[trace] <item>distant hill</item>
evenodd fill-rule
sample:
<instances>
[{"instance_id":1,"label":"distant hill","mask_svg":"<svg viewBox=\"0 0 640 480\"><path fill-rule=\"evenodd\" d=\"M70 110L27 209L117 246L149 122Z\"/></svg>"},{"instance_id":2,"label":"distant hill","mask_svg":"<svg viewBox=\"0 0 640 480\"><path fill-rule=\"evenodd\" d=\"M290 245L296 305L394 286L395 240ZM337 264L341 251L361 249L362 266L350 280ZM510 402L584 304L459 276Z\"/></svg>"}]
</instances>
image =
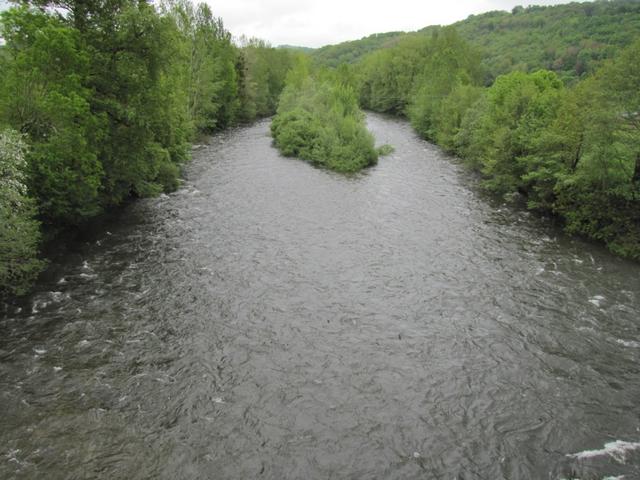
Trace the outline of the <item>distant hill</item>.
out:
<instances>
[{"instance_id":1,"label":"distant hill","mask_svg":"<svg viewBox=\"0 0 640 480\"><path fill-rule=\"evenodd\" d=\"M310 53L314 51L314 49L310 47L296 46L292 45L288 45L284 44L286 45L279 45L275 48L281 49L285 49L289 50L305 52L306 53Z\"/></svg>"},{"instance_id":2,"label":"distant hill","mask_svg":"<svg viewBox=\"0 0 640 480\"><path fill-rule=\"evenodd\" d=\"M321 64L332 67L336 67L343 63L355 63L366 54L381 48L385 48L394 45L398 39L406 35L406 32L390 32L374 34L359 40L349 41L334 45L325 46L313 51L312 56Z\"/></svg>"},{"instance_id":3,"label":"distant hill","mask_svg":"<svg viewBox=\"0 0 640 480\"><path fill-rule=\"evenodd\" d=\"M599 0L593 2L546 6L515 7L511 12L495 11L479 15L473 15L462 21L453 24L464 38L481 49L484 57L483 62L490 78L514 70L531 71L542 68L554 70L564 77L575 77L592 70L604 59L613 56L620 46L629 45L633 39L640 36L640 0ZM318 63L329 66L336 66L342 63L355 63L369 52L392 45L401 38L410 35L428 35L440 27L430 26L413 33L394 32L372 35L359 40L323 47L312 52L312 56Z\"/></svg>"}]
</instances>

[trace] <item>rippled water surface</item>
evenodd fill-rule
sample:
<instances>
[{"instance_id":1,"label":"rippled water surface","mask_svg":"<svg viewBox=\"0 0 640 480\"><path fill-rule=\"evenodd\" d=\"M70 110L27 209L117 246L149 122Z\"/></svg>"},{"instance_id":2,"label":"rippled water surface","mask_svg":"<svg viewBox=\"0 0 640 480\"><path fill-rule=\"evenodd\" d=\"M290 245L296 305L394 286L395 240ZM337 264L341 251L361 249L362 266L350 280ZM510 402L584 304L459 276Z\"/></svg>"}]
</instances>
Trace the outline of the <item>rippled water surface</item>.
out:
<instances>
[{"instance_id":1,"label":"rippled water surface","mask_svg":"<svg viewBox=\"0 0 640 480\"><path fill-rule=\"evenodd\" d=\"M434 147L418 139L405 122L370 115L369 124L379 143L391 143L397 151L363 174L347 177L320 170L298 160L282 158L270 145L267 121L219 135L195 151L184 188L172 195L134 203L76 247L54 257L51 268L21 312L11 308L0 321L0 478L325 479L479 479L640 478L640 266L613 257L598 247L567 238L541 220L481 197L466 174Z\"/></svg>"}]
</instances>

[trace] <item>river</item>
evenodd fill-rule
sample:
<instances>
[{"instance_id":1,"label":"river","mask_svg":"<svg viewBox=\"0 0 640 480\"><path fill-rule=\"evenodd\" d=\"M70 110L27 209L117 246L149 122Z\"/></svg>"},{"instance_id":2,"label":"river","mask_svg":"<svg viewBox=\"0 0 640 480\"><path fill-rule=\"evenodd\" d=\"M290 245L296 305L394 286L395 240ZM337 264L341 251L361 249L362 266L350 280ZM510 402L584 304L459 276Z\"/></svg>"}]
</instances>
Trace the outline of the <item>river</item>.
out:
<instances>
[{"instance_id":1,"label":"river","mask_svg":"<svg viewBox=\"0 0 640 480\"><path fill-rule=\"evenodd\" d=\"M482 196L473 178L437 148L419 139L404 121L369 114L368 123L379 144L390 143L396 151L362 174L345 176L318 169L298 160L280 157L268 135L269 121L221 133L194 151L183 188L168 196L137 201L93 230L72 248L60 249L33 295L19 308L6 309L0 321L0 479L132 479L534 479L640 477L640 266L614 257L601 248L566 236L544 220Z\"/></svg>"}]
</instances>

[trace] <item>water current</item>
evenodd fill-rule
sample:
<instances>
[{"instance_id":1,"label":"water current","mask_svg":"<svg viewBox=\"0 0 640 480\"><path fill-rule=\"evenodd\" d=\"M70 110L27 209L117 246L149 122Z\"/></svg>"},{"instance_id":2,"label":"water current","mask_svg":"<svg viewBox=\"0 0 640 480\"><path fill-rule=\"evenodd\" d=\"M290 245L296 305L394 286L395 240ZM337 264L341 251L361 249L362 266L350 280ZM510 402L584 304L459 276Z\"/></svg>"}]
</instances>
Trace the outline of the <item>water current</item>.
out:
<instances>
[{"instance_id":1,"label":"water current","mask_svg":"<svg viewBox=\"0 0 640 480\"><path fill-rule=\"evenodd\" d=\"M182 188L173 194L134 202L99 225L72 246L52 253L50 266L31 297L6 309L0 318L0 478L7 479L487 479L640 479L640 266L613 256L598 246L567 237L549 222L480 194L476 180L436 147L418 139L405 121L370 114L367 121L379 144L390 143L396 151L362 174L346 176L317 169L302 161L281 157L271 145L268 120L213 136L196 148Z\"/></svg>"}]
</instances>

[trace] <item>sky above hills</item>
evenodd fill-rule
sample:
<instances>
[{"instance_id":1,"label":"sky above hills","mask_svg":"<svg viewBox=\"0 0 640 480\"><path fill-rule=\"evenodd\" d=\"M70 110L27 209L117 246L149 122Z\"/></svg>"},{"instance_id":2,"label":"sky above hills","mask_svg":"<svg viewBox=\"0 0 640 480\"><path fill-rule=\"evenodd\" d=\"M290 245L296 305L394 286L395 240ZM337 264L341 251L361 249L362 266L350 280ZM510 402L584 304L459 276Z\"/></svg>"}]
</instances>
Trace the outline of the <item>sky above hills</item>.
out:
<instances>
[{"instance_id":1,"label":"sky above hills","mask_svg":"<svg viewBox=\"0 0 640 480\"><path fill-rule=\"evenodd\" d=\"M443 1L413 0L217 0L207 0L215 14L223 18L226 28L236 36L244 35L263 39L274 45L286 44L313 47L357 39L370 34L392 31L413 31L429 25L439 24L446 25L465 18L470 15L495 10L509 10L518 5L526 6L531 3L514 0L449 0ZM530 4L539 5L553 5L570 2L563 0L539 0Z\"/></svg>"},{"instance_id":2,"label":"sky above hills","mask_svg":"<svg viewBox=\"0 0 640 480\"><path fill-rule=\"evenodd\" d=\"M440 0L436 1L422 0L232 0L193 0L195 4L204 1L210 4L215 15L223 18L226 28L236 36L256 37L267 41L275 46L284 44L313 47L353 40L375 33L394 31L413 31L429 25L441 24L446 25L465 18L470 15L495 10L510 10L517 5L527 6L531 3L513 0ZM565 0L539 0L532 3L536 5L554 5L569 2ZM0 0L0 10L7 7L8 0Z\"/></svg>"}]
</instances>

